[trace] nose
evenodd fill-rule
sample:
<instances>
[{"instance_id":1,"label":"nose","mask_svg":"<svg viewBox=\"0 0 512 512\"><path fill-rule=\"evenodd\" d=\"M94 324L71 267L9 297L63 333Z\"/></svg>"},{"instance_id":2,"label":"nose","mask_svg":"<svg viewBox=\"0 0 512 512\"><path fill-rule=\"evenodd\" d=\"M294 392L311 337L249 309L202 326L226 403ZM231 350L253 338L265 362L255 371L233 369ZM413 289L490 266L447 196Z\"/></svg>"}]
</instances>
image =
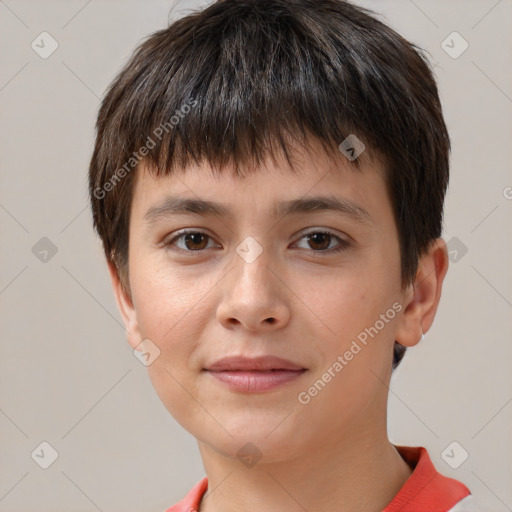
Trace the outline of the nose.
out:
<instances>
[{"instance_id":1,"label":"nose","mask_svg":"<svg viewBox=\"0 0 512 512\"><path fill-rule=\"evenodd\" d=\"M217 309L217 319L225 328L232 329L237 326L248 331L272 330L284 327L289 322L290 314L289 301L292 295L290 290L285 283L286 279L276 262L272 260L271 249L264 249L254 261L246 260L235 252L233 259L233 267L223 281L222 298Z\"/></svg>"}]
</instances>

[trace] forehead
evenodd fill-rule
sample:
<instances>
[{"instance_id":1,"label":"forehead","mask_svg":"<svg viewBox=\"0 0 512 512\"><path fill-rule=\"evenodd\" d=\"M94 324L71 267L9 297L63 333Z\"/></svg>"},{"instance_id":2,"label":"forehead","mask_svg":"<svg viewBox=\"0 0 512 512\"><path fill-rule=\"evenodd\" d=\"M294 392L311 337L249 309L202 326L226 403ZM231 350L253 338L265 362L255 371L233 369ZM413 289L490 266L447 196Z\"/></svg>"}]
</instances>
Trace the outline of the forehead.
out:
<instances>
[{"instance_id":1,"label":"forehead","mask_svg":"<svg viewBox=\"0 0 512 512\"><path fill-rule=\"evenodd\" d=\"M293 170L283 157L277 157L275 161L268 157L261 165L242 169L243 176L236 174L234 166L227 166L219 172L215 171L209 163L193 164L184 169L174 169L172 173L157 178L142 161L137 170L133 191L132 206L132 215L149 221L163 208L179 210L183 205L180 199L199 200L191 207L198 209L197 213L225 216L251 209L252 213L280 216L293 210L303 208L305 199L322 197L339 207L340 199L345 203L341 208L356 210L364 217L367 210L378 209L379 203L389 202L382 163L377 159L366 158L360 162L358 169L341 154L333 159L320 151L306 149L294 153ZM309 210L314 209L315 205L309 204ZM320 210L321 205L316 203Z\"/></svg>"}]
</instances>

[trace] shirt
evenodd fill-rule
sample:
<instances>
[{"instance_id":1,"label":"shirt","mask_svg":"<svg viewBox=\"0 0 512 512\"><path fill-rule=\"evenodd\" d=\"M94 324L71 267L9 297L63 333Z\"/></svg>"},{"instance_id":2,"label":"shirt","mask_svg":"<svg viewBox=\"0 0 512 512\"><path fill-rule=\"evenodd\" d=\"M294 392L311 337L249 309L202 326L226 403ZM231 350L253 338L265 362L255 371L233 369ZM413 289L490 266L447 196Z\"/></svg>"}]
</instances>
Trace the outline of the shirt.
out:
<instances>
[{"instance_id":1,"label":"shirt","mask_svg":"<svg viewBox=\"0 0 512 512\"><path fill-rule=\"evenodd\" d=\"M436 471L425 447L416 447L394 446L413 471L392 501L381 512L478 512L476 503L468 488L462 483L454 479L445 476ZM207 477L203 477L180 502L169 508L163 512L198 512L201 500L208 487Z\"/></svg>"}]
</instances>

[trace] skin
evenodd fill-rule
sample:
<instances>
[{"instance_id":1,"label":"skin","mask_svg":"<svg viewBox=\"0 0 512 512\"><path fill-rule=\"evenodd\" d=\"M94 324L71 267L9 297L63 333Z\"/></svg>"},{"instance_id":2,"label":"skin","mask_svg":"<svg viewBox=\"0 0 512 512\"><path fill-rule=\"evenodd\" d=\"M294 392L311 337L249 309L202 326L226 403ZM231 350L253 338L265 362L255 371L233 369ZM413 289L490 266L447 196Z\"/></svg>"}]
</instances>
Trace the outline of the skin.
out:
<instances>
[{"instance_id":1,"label":"skin","mask_svg":"<svg viewBox=\"0 0 512 512\"><path fill-rule=\"evenodd\" d=\"M395 496L412 472L387 438L386 410L394 340L408 347L416 345L433 322L448 264L446 244L438 238L420 262L414 284L401 288L398 234L379 162L366 159L361 172L352 169L342 154L335 166L323 153L307 150L298 159L299 176L292 174L284 160L270 161L241 180L227 172L218 178L203 164L164 178L153 178L144 167L139 168L134 190L129 231L129 274L131 297L124 293L114 265L108 264L113 288L126 328L128 341L133 348L148 338L160 349L160 356L146 368L157 393L172 416L196 438L210 486L200 505L200 512L268 511L315 512L381 511ZM257 356L267 354L284 357L309 369L301 377L269 392L250 394L233 391L202 370L207 364L229 355ZM368 210L372 223L362 223L338 212L317 211L276 218L271 215L273 202L329 194L346 198ZM298 401L298 393L308 390L366 328L374 324L396 301L403 307L306 406ZM192 214L168 216L150 226L143 221L146 211L169 195L226 203L235 213L227 218ZM236 248L248 235L254 238L264 251L250 264L236 253ZM240 461L236 452L250 441L262 457L250 468ZM185 243L185 236L166 246L183 227L203 232L209 236L202 242ZM336 235L324 242L308 241L307 233L327 232ZM353 244L339 253L327 252L341 244L336 236Z\"/></svg>"}]
</instances>

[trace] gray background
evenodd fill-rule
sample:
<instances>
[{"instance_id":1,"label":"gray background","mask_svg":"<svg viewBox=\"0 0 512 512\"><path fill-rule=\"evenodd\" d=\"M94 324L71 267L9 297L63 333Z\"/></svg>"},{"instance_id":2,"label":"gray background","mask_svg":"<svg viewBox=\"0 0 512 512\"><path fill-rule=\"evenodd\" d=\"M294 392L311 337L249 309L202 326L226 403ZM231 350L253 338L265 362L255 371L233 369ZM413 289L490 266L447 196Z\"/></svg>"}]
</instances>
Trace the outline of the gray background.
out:
<instances>
[{"instance_id":1,"label":"gray background","mask_svg":"<svg viewBox=\"0 0 512 512\"><path fill-rule=\"evenodd\" d=\"M0 0L1 65L0 70L1 148L0 225L2 246L0 270L1 345L0 368L0 511L50 511L159 512L177 502L204 474L195 440L173 420L155 394L144 367L132 354L115 304L99 242L94 233L87 201L87 169L93 145L94 125L101 95L142 37L166 26L172 1L50 1ZM379 11L388 24L431 53L453 142L451 182L446 204L445 236L453 255L436 321L422 344L410 350L391 381L388 432L393 443L427 447L438 470L467 484L486 511L512 511L512 375L510 371L512 312L512 187L512 71L511 0L467 1L385 0L357 2ZM441 453L453 440L470 454L456 470L449 467ZM455 30L470 44L458 58L448 55L441 43ZM46 30L60 46L45 60L30 45ZM41 462L50 452L38 446L46 440L59 454L49 469L42 469L32 457ZM180 1L170 18L180 17L201 3ZM460 51L462 40L452 38L445 43ZM58 251L43 253L48 244L47 237ZM455 459L463 453L457 446Z\"/></svg>"}]
</instances>

